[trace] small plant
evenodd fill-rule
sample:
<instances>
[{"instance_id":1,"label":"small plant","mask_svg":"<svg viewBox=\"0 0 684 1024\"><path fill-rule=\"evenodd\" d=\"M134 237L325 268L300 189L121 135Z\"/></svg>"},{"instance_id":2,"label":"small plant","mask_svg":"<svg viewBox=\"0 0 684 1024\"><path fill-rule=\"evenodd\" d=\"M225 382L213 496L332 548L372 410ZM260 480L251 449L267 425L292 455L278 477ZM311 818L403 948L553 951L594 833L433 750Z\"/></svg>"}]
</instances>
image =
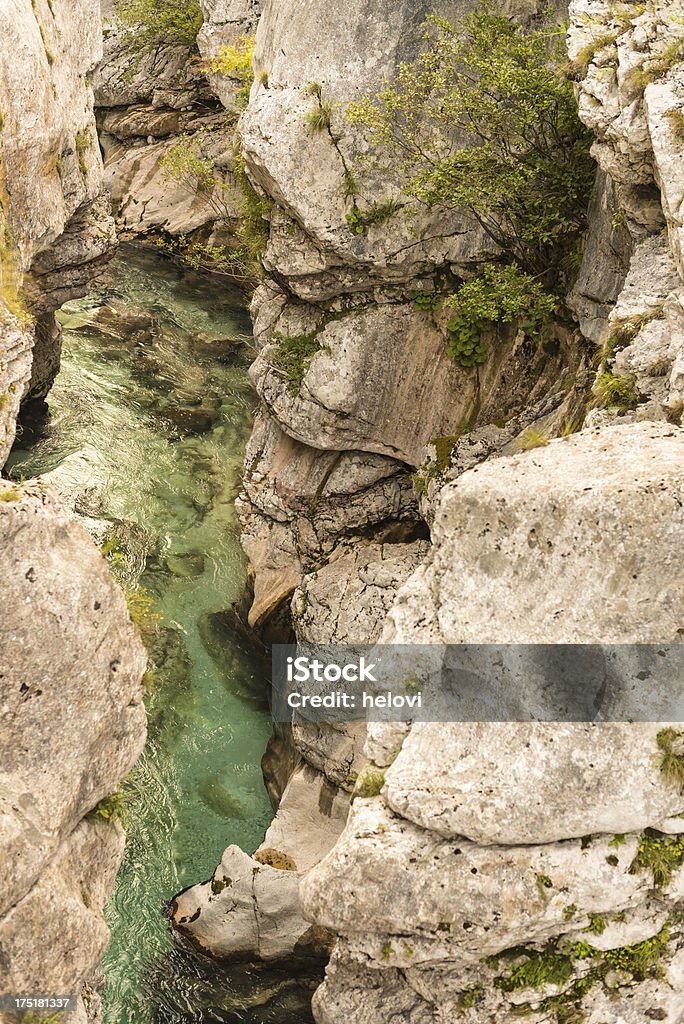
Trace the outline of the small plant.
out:
<instances>
[{"instance_id":1,"label":"small plant","mask_svg":"<svg viewBox=\"0 0 684 1024\"><path fill-rule=\"evenodd\" d=\"M608 926L608 921L605 915L598 914L591 917L589 925L584 930L585 932L601 936Z\"/></svg>"},{"instance_id":2,"label":"small plant","mask_svg":"<svg viewBox=\"0 0 684 1024\"><path fill-rule=\"evenodd\" d=\"M630 974L635 981L643 981L650 977L662 978L663 974L661 963L662 957L667 951L670 934L669 929L666 925L658 934L635 945L606 950L603 954L604 961L612 969Z\"/></svg>"},{"instance_id":3,"label":"small plant","mask_svg":"<svg viewBox=\"0 0 684 1024\"><path fill-rule=\"evenodd\" d=\"M647 869L652 875L654 886L659 887L666 886L671 880L674 871L684 863L684 836L680 835L671 836L659 833L648 828L641 836L637 852L629 870L632 875Z\"/></svg>"},{"instance_id":4,"label":"small plant","mask_svg":"<svg viewBox=\"0 0 684 1024\"><path fill-rule=\"evenodd\" d=\"M90 813L89 816L93 818L99 818L108 822L117 819L122 820L125 813L125 798L122 790L119 789L101 800Z\"/></svg>"},{"instance_id":5,"label":"small plant","mask_svg":"<svg viewBox=\"0 0 684 1024\"><path fill-rule=\"evenodd\" d=\"M447 324L449 333L448 352L460 366L469 367L487 362L488 353L481 336L485 328L501 323L519 322L522 328L533 337L539 337L540 326L551 316L557 305L556 298L544 292L540 282L524 272L515 263L503 266L487 264L479 276L462 284L456 292L445 299L442 305L453 313Z\"/></svg>"},{"instance_id":6,"label":"small plant","mask_svg":"<svg viewBox=\"0 0 684 1024\"><path fill-rule=\"evenodd\" d=\"M548 898L548 890L553 888L553 882L551 878L544 874L536 874L536 884L538 892L545 902Z\"/></svg>"},{"instance_id":7,"label":"small plant","mask_svg":"<svg viewBox=\"0 0 684 1024\"><path fill-rule=\"evenodd\" d=\"M442 296L435 293L425 292L415 292L411 297L415 308L421 311L432 312L440 308L442 303Z\"/></svg>"},{"instance_id":8,"label":"small plant","mask_svg":"<svg viewBox=\"0 0 684 1024\"><path fill-rule=\"evenodd\" d=\"M517 448L521 451L528 451L548 445L550 440L549 436L546 432L537 430L530 427L517 439L516 444Z\"/></svg>"},{"instance_id":9,"label":"small plant","mask_svg":"<svg viewBox=\"0 0 684 1024\"><path fill-rule=\"evenodd\" d=\"M673 782L679 785L681 791L684 792L684 733L678 732L672 728L667 728L660 731L657 735L656 740L660 753L659 768L669 782Z\"/></svg>"},{"instance_id":10,"label":"small plant","mask_svg":"<svg viewBox=\"0 0 684 1024\"><path fill-rule=\"evenodd\" d=\"M567 922L573 919L577 912L577 906L573 903L566 906L563 910L563 920Z\"/></svg>"},{"instance_id":11,"label":"small plant","mask_svg":"<svg viewBox=\"0 0 684 1024\"><path fill-rule=\"evenodd\" d=\"M292 391L295 392L299 390L314 355L319 351L318 332L314 331L309 333L293 336L289 336L277 333L272 336L271 343L277 346L273 359L273 364L282 371Z\"/></svg>"},{"instance_id":12,"label":"small plant","mask_svg":"<svg viewBox=\"0 0 684 1024\"><path fill-rule=\"evenodd\" d=\"M255 35L247 36L238 36L232 44L221 45L217 55L210 58L202 65L205 70L234 80L239 87L236 99L239 108L244 109L248 104L252 85L254 81L253 59L255 47ZM262 72L261 83L267 85L268 77L266 72ZM265 83L263 78L266 74Z\"/></svg>"},{"instance_id":13,"label":"small plant","mask_svg":"<svg viewBox=\"0 0 684 1024\"><path fill-rule=\"evenodd\" d=\"M634 375L616 375L606 370L598 375L593 390L603 407L615 408L619 411L626 411L634 409L638 404L640 396Z\"/></svg>"},{"instance_id":14,"label":"small plant","mask_svg":"<svg viewBox=\"0 0 684 1024\"><path fill-rule=\"evenodd\" d=\"M390 960L391 956L395 953L391 942L387 941L383 945L381 949L381 959L386 962Z\"/></svg>"},{"instance_id":15,"label":"small plant","mask_svg":"<svg viewBox=\"0 0 684 1024\"><path fill-rule=\"evenodd\" d=\"M512 969L511 974L499 976L494 979L494 986L505 992L513 992L523 989L530 988L540 990L549 985L564 985L571 978L573 971L572 961L569 956L553 951L544 952L526 951L527 960Z\"/></svg>"},{"instance_id":16,"label":"small plant","mask_svg":"<svg viewBox=\"0 0 684 1024\"><path fill-rule=\"evenodd\" d=\"M385 771L370 764L365 766L359 774L356 781L353 792L353 799L358 798L365 799L377 796L380 792L384 783Z\"/></svg>"},{"instance_id":17,"label":"small plant","mask_svg":"<svg viewBox=\"0 0 684 1024\"><path fill-rule=\"evenodd\" d=\"M330 132L332 116L332 106L329 101L325 101L319 100L318 104L310 111L305 116L305 122L308 126L309 134L314 135L323 132Z\"/></svg>"},{"instance_id":18,"label":"small plant","mask_svg":"<svg viewBox=\"0 0 684 1024\"><path fill-rule=\"evenodd\" d=\"M575 78L582 77L587 71L590 64L603 50L614 45L619 35L618 31L610 30L600 34L589 41L580 49L574 59L567 64L564 69L570 77Z\"/></svg>"},{"instance_id":19,"label":"small plant","mask_svg":"<svg viewBox=\"0 0 684 1024\"><path fill-rule=\"evenodd\" d=\"M21 496L19 491L12 487L4 491L0 492L0 502L4 502L8 503L20 500Z\"/></svg>"},{"instance_id":20,"label":"small plant","mask_svg":"<svg viewBox=\"0 0 684 1024\"><path fill-rule=\"evenodd\" d=\"M684 111L677 109L673 109L666 112L666 116L673 130L673 132L678 141L684 141Z\"/></svg>"},{"instance_id":21,"label":"small plant","mask_svg":"<svg viewBox=\"0 0 684 1024\"><path fill-rule=\"evenodd\" d=\"M77 132L75 138L75 145L78 161L79 169L83 178L86 179L88 175L88 168L86 158L86 154L92 142L91 133L88 127Z\"/></svg>"},{"instance_id":22,"label":"small plant","mask_svg":"<svg viewBox=\"0 0 684 1024\"><path fill-rule=\"evenodd\" d=\"M458 996L458 1002L461 1010L465 1010L470 1009L482 1002L484 998L484 989L481 983L468 987L460 992Z\"/></svg>"}]
</instances>

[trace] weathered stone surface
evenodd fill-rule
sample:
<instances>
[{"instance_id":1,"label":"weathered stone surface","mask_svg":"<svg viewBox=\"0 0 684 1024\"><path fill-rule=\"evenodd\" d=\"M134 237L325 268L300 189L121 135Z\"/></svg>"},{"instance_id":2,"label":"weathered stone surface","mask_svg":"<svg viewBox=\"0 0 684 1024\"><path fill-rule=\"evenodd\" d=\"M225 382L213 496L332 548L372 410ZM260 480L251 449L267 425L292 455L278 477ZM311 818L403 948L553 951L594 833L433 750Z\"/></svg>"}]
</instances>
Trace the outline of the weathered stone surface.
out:
<instances>
[{"instance_id":1,"label":"weathered stone surface","mask_svg":"<svg viewBox=\"0 0 684 1024\"><path fill-rule=\"evenodd\" d=\"M0 484L0 564L5 608L0 625L0 705L3 723L0 740L0 945L14 991L42 991L49 978L52 991L75 992L93 973L108 939L101 913L122 853L121 835L115 826L105 827L82 819L102 798L112 793L134 762L144 743L146 726L141 680L147 657L127 613L125 602L95 544L39 484L17 487L7 482Z\"/></svg>"},{"instance_id":2,"label":"weathered stone surface","mask_svg":"<svg viewBox=\"0 0 684 1024\"><path fill-rule=\"evenodd\" d=\"M4 461L13 439L19 403L29 394L46 393L59 360L59 337L43 323L41 366L32 377L32 355L36 332L29 313L49 316L62 302L83 294L87 281L114 250L113 224L102 191L102 165L96 137L90 74L102 51L99 7L80 0L53 12L46 0L17 0L4 12L2 45L0 49L0 103L3 125L0 135L0 160L3 172L0 224L3 239L0 272L0 466Z\"/></svg>"},{"instance_id":3,"label":"weathered stone surface","mask_svg":"<svg viewBox=\"0 0 684 1024\"><path fill-rule=\"evenodd\" d=\"M211 59L219 54L222 47L232 45L241 37L250 37L255 33L264 4L262 0L201 0L204 22L198 36L198 46L204 59ZM227 110L235 110L238 84L223 75L216 75L209 72L209 80L213 91Z\"/></svg>"},{"instance_id":4,"label":"weathered stone surface","mask_svg":"<svg viewBox=\"0 0 684 1024\"><path fill-rule=\"evenodd\" d=\"M539 845L482 847L462 839L447 841L396 816L378 798L355 800L345 830L330 854L304 878L301 889L302 904L308 918L352 940L356 949L389 967L409 968L444 961L477 963L492 955L519 945L540 945L560 934L594 943L594 934L585 930L596 915L627 915L629 921L619 921L609 943L607 928L596 940L596 949L629 945L661 930L668 910L651 906L652 880L648 872L629 872L638 848L638 837L628 836L621 845L611 844L612 837L595 837L588 845L578 840ZM644 918L637 930L631 922ZM675 893L680 882L671 882ZM391 951L383 948L390 939Z\"/></svg>"},{"instance_id":5,"label":"weathered stone surface","mask_svg":"<svg viewBox=\"0 0 684 1024\"><path fill-rule=\"evenodd\" d=\"M684 811L684 799L677 786L662 775L656 737L663 725L655 723L634 724L442 723L414 725L398 756L387 772L384 794L390 807L406 818L447 837L464 836L483 844L551 843L556 840L595 833L627 833L658 825L658 820ZM440 769L448 762L448 774Z\"/></svg>"},{"instance_id":6,"label":"weathered stone surface","mask_svg":"<svg viewBox=\"0 0 684 1024\"><path fill-rule=\"evenodd\" d=\"M299 641L326 644L347 644L373 642L378 638L385 616L392 605L399 587L418 566L427 553L429 546L424 540L411 544L394 544L359 546L347 552L339 548L325 566L304 578L293 597L292 608Z\"/></svg>"},{"instance_id":7,"label":"weathered stone surface","mask_svg":"<svg viewBox=\"0 0 684 1024\"><path fill-rule=\"evenodd\" d=\"M683 577L677 538L684 528L682 508L684 434L676 427L644 423L579 433L530 452L478 466L444 488L433 528L434 553L429 567L419 570L401 591L382 641L429 642L665 642L677 638ZM649 545L644 547L644 531L650 522Z\"/></svg>"}]
</instances>

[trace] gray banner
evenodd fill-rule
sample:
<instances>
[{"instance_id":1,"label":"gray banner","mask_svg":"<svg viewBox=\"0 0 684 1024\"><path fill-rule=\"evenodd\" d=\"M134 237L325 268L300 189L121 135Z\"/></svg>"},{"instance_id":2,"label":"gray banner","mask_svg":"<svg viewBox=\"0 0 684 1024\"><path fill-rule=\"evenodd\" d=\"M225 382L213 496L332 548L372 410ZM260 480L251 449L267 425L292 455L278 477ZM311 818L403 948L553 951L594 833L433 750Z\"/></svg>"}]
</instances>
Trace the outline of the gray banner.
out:
<instances>
[{"instance_id":1,"label":"gray banner","mask_svg":"<svg viewBox=\"0 0 684 1024\"><path fill-rule=\"evenodd\" d=\"M362 721L447 721L684 722L684 645L608 645L466 644L462 645L377 645L373 646L273 645L273 718L279 722L304 721L329 724Z\"/></svg>"}]
</instances>

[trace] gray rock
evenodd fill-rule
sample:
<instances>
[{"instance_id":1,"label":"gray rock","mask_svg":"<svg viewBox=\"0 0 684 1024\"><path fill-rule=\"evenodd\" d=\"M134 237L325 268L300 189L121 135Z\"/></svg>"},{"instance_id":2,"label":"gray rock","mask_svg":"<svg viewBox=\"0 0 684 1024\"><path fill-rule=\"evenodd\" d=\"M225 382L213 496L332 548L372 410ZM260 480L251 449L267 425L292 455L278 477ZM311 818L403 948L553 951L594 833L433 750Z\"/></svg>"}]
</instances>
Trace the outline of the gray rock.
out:
<instances>
[{"instance_id":1,"label":"gray rock","mask_svg":"<svg viewBox=\"0 0 684 1024\"><path fill-rule=\"evenodd\" d=\"M144 648L128 617L125 601L99 552L81 526L75 523L39 483L18 487L5 481L0 487L0 562L5 610L0 623L0 707L3 723L0 744L0 948L10 963L10 991L77 992L96 970L109 935L101 913L122 855L122 838L117 825L82 819L115 790L133 764L145 741L146 725L141 679L147 661Z\"/></svg>"}]
</instances>

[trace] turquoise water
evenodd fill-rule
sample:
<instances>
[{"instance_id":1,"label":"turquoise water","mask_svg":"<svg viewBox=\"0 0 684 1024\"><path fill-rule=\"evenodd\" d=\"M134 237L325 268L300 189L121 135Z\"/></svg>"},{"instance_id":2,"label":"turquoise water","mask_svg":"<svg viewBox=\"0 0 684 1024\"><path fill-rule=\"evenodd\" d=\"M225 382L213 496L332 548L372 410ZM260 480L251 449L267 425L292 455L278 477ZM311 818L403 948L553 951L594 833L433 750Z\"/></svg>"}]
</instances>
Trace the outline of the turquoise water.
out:
<instances>
[{"instance_id":1,"label":"turquoise water","mask_svg":"<svg viewBox=\"0 0 684 1024\"><path fill-rule=\"evenodd\" d=\"M113 935L106 959L105 1021L109 1024L177 1024L187 1021L308 1021L308 986L287 973L243 965L222 969L172 945L163 914L163 903L188 884L207 879L230 842L252 851L259 843L273 815L259 767L270 731L263 655L227 611L244 593L246 569L238 538L234 501L255 399L246 372L250 353L238 342L250 335L242 296L220 282L181 272L152 252L125 245L107 272L88 297L63 308L64 348L62 367L45 411L28 419L10 460L10 473L32 476L49 472L56 486L75 497L78 512L113 524L113 545L125 576L139 571L161 617L161 632L153 652L158 669L148 698L149 738L146 750L125 786L127 837L126 857L106 913Z\"/></svg>"}]
</instances>

